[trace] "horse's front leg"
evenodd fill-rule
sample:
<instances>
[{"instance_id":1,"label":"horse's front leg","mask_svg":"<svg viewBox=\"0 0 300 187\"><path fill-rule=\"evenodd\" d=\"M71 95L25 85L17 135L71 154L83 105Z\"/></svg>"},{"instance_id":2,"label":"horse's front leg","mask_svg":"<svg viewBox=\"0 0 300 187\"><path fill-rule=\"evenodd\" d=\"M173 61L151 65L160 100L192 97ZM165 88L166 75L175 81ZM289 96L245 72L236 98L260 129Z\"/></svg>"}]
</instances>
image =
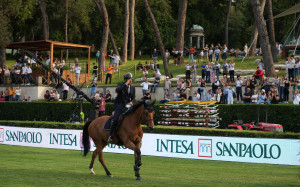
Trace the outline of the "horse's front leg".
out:
<instances>
[{"instance_id":1,"label":"horse's front leg","mask_svg":"<svg viewBox=\"0 0 300 187\"><path fill-rule=\"evenodd\" d=\"M139 143L135 145L133 142L129 141L128 140L125 144L124 142L125 147L126 147L134 151L135 161L134 169L135 173L136 178L137 176L136 180L142 180L142 178L141 178L139 173L140 167L142 163L141 162L141 154L140 147L141 149L141 144Z\"/></svg>"}]
</instances>

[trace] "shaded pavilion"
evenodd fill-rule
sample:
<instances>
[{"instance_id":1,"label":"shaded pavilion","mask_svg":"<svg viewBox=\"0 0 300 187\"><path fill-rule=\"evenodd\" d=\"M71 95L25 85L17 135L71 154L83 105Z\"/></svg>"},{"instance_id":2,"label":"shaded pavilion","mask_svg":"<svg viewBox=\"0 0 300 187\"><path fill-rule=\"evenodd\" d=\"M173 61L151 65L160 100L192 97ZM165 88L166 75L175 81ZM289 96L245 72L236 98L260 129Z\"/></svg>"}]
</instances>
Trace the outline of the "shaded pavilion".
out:
<instances>
[{"instance_id":1,"label":"shaded pavilion","mask_svg":"<svg viewBox=\"0 0 300 187\"><path fill-rule=\"evenodd\" d=\"M61 62L63 58L63 51L67 49L87 49L88 51L88 58L87 75L83 76L86 81L86 77L88 79L90 72L90 58L91 46L78 44L68 43L56 41L46 40L40 40L38 41L14 42L10 43L5 47L8 49L23 49L31 51L50 51L50 66L52 69L53 65L53 58L54 60L53 54L54 50L60 50L60 58Z\"/></svg>"}]
</instances>

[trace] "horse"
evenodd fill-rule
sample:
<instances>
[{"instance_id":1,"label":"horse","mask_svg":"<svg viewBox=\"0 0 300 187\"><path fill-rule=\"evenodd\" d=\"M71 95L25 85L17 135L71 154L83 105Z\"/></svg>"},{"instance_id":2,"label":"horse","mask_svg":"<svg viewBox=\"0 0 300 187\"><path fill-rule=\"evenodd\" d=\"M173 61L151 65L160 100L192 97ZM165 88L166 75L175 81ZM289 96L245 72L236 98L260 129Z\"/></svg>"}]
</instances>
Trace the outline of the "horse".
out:
<instances>
[{"instance_id":1,"label":"horse","mask_svg":"<svg viewBox=\"0 0 300 187\"><path fill-rule=\"evenodd\" d=\"M142 164L141 161L141 143L143 136L143 131L141 125L142 122L147 125L150 130L154 130L154 123L153 118L155 113L153 107L155 102L148 102L142 101L132 106L132 108L125 114L121 123L113 135L113 142L111 143L121 146L125 145L125 147L134 151L135 163L134 168L136 180L142 180L139 171ZM84 147L84 156L86 156L90 149L90 140L89 136L91 137L96 147L95 151L93 153L89 168L91 174L95 174L93 167L94 161L98 154L99 160L103 167L108 177L113 177L109 170L107 168L103 156L103 150L108 144L107 140L109 136L109 131L104 131L104 125L111 116L104 116L94 119L96 120L86 122L84 126L83 131L82 143Z\"/></svg>"}]
</instances>

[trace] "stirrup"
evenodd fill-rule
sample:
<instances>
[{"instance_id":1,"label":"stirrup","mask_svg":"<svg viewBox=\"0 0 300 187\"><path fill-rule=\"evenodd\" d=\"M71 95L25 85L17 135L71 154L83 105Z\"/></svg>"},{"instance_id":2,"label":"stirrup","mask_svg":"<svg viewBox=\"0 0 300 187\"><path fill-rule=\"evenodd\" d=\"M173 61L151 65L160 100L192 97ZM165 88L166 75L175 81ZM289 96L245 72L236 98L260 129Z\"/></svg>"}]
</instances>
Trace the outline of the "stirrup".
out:
<instances>
[{"instance_id":1,"label":"stirrup","mask_svg":"<svg viewBox=\"0 0 300 187\"><path fill-rule=\"evenodd\" d=\"M112 135L111 137L110 135L107 141L108 143L112 143L113 141Z\"/></svg>"}]
</instances>

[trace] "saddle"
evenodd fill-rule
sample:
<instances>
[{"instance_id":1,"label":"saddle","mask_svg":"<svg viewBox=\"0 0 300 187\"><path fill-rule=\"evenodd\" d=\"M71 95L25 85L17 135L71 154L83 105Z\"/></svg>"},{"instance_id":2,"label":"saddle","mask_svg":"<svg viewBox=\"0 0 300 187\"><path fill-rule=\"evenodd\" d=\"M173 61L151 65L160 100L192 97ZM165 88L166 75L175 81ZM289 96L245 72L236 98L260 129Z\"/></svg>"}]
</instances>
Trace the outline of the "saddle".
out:
<instances>
[{"instance_id":1,"label":"saddle","mask_svg":"<svg viewBox=\"0 0 300 187\"><path fill-rule=\"evenodd\" d=\"M113 121L113 116L111 116L106 122L104 126L103 130L108 131L110 131ZM124 118L123 119L124 115L122 114L121 114L118 120L118 122L116 126L114 131L117 132L118 129Z\"/></svg>"}]
</instances>

